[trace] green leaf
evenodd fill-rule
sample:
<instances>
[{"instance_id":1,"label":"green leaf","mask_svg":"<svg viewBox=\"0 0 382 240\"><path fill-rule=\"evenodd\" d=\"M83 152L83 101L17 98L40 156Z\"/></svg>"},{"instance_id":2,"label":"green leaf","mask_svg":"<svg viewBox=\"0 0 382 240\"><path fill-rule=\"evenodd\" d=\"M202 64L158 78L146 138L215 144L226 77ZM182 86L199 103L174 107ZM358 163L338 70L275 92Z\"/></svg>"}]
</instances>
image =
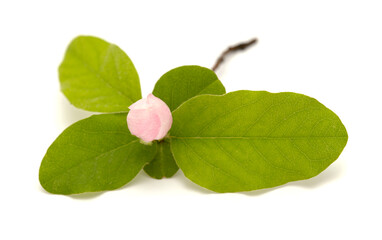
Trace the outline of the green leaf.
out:
<instances>
[{"instance_id":1,"label":"green leaf","mask_svg":"<svg viewBox=\"0 0 382 240\"><path fill-rule=\"evenodd\" d=\"M153 94L161 99L169 106L172 112L182 103L195 96L203 94L214 94L219 95L225 93L225 88L214 72L206 68L198 66L182 66L169 71L162 76L157 82L153 91ZM170 145L163 143L159 143L158 152L154 160L144 168L145 172L149 175L154 178L160 179L164 177L171 177L177 172L178 168L170 151ZM163 154L161 153L161 149L163 149Z\"/></svg>"},{"instance_id":2,"label":"green leaf","mask_svg":"<svg viewBox=\"0 0 382 240\"><path fill-rule=\"evenodd\" d=\"M138 74L133 64L127 55L117 46L95 37L87 36L79 36L72 41L68 47L63 61L59 68L59 77L61 85L61 89L64 94L74 106L90 111L99 112L117 112L128 111L128 106L141 98L141 92Z\"/></svg>"},{"instance_id":3,"label":"green leaf","mask_svg":"<svg viewBox=\"0 0 382 240\"><path fill-rule=\"evenodd\" d=\"M72 194L117 189L133 179L143 167L148 162L153 159L156 152L156 142L149 146L141 144L138 138L132 136L128 130L126 122L126 114L104 114L100 115L94 115L86 119L80 121L67 128L53 143L49 148L41 163L39 175L40 182L44 189L51 193L62 194Z\"/></svg>"},{"instance_id":4,"label":"green leaf","mask_svg":"<svg viewBox=\"0 0 382 240\"><path fill-rule=\"evenodd\" d=\"M153 94L164 101L169 107L173 111L182 103L195 96L203 94L209 94L220 95L225 93L225 88L216 75L212 70L198 66L183 66L171 70L163 75L157 82L153 91Z\"/></svg>"},{"instance_id":5,"label":"green leaf","mask_svg":"<svg viewBox=\"0 0 382 240\"><path fill-rule=\"evenodd\" d=\"M160 179L164 177L169 178L173 176L177 171L179 169L174 160L170 149L170 143L165 141L160 141L162 142L158 142L157 152L155 157L149 164L144 167L145 172L152 177L158 179Z\"/></svg>"},{"instance_id":6,"label":"green leaf","mask_svg":"<svg viewBox=\"0 0 382 240\"><path fill-rule=\"evenodd\" d=\"M347 142L347 132L340 120L334 113L316 100L301 94L291 93L276 93L245 91L238 91L221 96L213 96L205 95L196 97L186 102L173 112L174 123L171 132L171 150L178 165L189 179L203 187L218 192L230 192L247 191L278 186L288 182L310 178L320 173L339 157Z\"/></svg>"}]
</instances>

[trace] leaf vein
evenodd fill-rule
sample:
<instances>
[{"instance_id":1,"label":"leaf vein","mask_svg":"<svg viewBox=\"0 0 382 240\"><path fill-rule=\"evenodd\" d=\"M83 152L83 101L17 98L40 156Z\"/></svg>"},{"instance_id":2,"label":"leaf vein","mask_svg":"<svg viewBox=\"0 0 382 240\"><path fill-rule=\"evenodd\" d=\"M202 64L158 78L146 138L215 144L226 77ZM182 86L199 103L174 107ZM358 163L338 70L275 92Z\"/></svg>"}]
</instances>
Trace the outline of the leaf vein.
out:
<instances>
[{"instance_id":1,"label":"leaf vein","mask_svg":"<svg viewBox=\"0 0 382 240\"><path fill-rule=\"evenodd\" d=\"M112 85L100 74L94 69L88 65L85 61L76 51L72 51L73 55L83 64L88 71L94 75L100 80L108 87L112 89L120 95L127 99L132 103L134 102L129 96L122 92L117 88ZM107 52L111 50L108 50L114 45L110 44L107 50ZM106 57L105 55L104 61L106 61Z\"/></svg>"},{"instance_id":2,"label":"leaf vein","mask_svg":"<svg viewBox=\"0 0 382 240\"><path fill-rule=\"evenodd\" d=\"M186 146L188 146L188 147L194 154L196 156L201 160L207 164L209 166L219 171L225 175L231 178L237 182L238 183L243 184L243 183L240 179L235 176L234 176L220 168L216 166L200 156L195 150L195 149L188 144L187 143L186 141L183 141Z\"/></svg>"},{"instance_id":3,"label":"leaf vein","mask_svg":"<svg viewBox=\"0 0 382 240\"><path fill-rule=\"evenodd\" d=\"M196 135L200 135L202 132L203 131L215 122L224 117L228 117L230 113L231 114L239 110L252 104L254 104L262 100L268 96L266 95L259 98L258 98L254 101L252 101L234 109L228 112L224 112L224 113L219 115L210 121L200 129Z\"/></svg>"},{"instance_id":4,"label":"leaf vein","mask_svg":"<svg viewBox=\"0 0 382 240\"><path fill-rule=\"evenodd\" d=\"M138 141L137 139L126 144L124 144L115 148L114 148L99 155L88 158L68 168L63 169L66 170L55 175L46 181L50 181L54 178L58 178L57 177L69 172L70 171L75 168L78 167L79 167L83 164L89 162L89 161L95 159L97 162L98 160L98 159L105 155L118 150L124 147L126 147L133 143Z\"/></svg>"}]
</instances>

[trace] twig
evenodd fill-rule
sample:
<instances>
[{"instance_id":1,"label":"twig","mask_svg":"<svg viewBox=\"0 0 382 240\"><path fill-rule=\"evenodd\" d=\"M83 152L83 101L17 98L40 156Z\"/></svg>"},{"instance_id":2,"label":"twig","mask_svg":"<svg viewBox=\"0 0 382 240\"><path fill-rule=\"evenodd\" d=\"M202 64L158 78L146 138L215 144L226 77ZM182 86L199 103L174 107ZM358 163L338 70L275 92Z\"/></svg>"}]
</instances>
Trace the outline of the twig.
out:
<instances>
[{"instance_id":1,"label":"twig","mask_svg":"<svg viewBox=\"0 0 382 240\"><path fill-rule=\"evenodd\" d=\"M217 69L225 59L225 57L231 53L235 52L239 50L244 50L250 46L256 43L257 43L257 38L255 38L247 42L242 43L232 46L231 46L221 54L212 68L213 71L216 71Z\"/></svg>"}]
</instances>

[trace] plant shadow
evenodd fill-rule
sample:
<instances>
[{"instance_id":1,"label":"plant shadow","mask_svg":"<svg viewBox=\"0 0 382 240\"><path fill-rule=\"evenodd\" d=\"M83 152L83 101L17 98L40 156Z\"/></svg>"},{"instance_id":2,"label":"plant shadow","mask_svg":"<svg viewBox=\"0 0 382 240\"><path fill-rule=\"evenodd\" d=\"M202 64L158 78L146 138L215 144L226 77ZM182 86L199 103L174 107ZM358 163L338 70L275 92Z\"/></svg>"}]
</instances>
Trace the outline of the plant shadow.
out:
<instances>
[{"instance_id":1,"label":"plant shadow","mask_svg":"<svg viewBox=\"0 0 382 240\"><path fill-rule=\"evenodd\" d=\"M197 185L186 178L181 170L180 170L171 177L169 178L158 179L154 179L148 175L142 170L132 181L120 188L121 190L127 188L132 187L133 184L135 188L136 187L140 187L145 188L149 191L149 190L153 190L155 191L158 186L155 181L173 181L180 185L182 187L184 187L189 190L204 194L208 194L215 193L211 191ZM162 183L160 184L164 184L166 183Z\"/></svg>"},{"instance_id":2,"label":"plant shadow","mask_svg":"<svg viewBox=\"0 0 382 240\"><path fill-rule=\"evenodd\" d=\"M325 185L328 184L333 181L342 177L345 173L345 168L344 161L341 161L328 167L328 168L318 175L309 179L291 182L287 183L283 185L271 188L257 190L253 191L245 192L241 193L250 196L258 196L271 192L280 188L283 188L289 186L296 187L300 187L310 189L314 189Z\"/></svg>"},{"instance_id":3,"label":"plant shadow","mask_svg":"<svg viewBox=\"0 0 382 240\"><path fill-rule=\"evenodd\" d=\"M93 199L100 196L101 195L107 191L101 191L99 192L90 192L77 194L67 195L62 195L63 196L78 200L88 200ZM48 192L40 186L39 185L39 189L41 193L48 195L60 195L62 194L53 194Z\"/></svg>"},{"instance_id":4,"label":"plant shadow","mask_svg":"<svg viewBox=\"0 0 382 240\"><path fill-rule=\"evenodd\" d=\"M58 104L57 111L57 120L59 123L61 127L65 128L74 123L78 121L88 117L96 113L91 112L76 108L76 107L69 102L61 92L57 94L57 106Z\"/></svg>"},{"instance_id":5,"label":"plant shadow","mask_svg":"<svg viewBox=\"0 0 382 240\"><path fill-rule=\"evenodd\" d=\"M132 187L133 186L143 185L147 185L149 181L154 180L155 180L146 175L146 174L142 169L132 180L123 186L118 189L119 190L121 190Z\"/></svg>"},{"instance_id":6,"label":"plant shadow","mask_svg":"<svg viewBox=\"0 0 382 240\"><path fill-rule=\"evenodd\" d=\"M100 191L102 192L90 192L77 194L69 195L67 196L73 199L80 200L90 200L96 198L100 196L104 193L106 192L104 191Z\"/></svg>"},{"instance_id":7,"label":"plant shadow","mask_svg":"<svg viewBox=\"0 0 382 240\"><path fill-rule=\"evenodd\" d=\"M172 177L177 181L184 187L189 190L200 193L201 194L218 194L214 192L203 187L198 185L190 180L186 177L185 177L183 172L180 170Z\"/></svg>"}]
</instances>

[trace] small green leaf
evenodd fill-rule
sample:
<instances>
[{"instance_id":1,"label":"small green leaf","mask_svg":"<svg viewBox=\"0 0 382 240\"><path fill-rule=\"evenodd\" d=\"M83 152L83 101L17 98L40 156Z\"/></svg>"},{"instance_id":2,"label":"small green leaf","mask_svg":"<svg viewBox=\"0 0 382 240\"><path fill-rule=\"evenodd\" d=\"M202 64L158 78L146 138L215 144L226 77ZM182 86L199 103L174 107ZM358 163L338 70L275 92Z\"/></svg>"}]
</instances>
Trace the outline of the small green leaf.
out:
<instances>
[{"instance_id":1,"label":"small green leaf","mask_svg":"<svg viewBox=\"0 0 382 240\"><path fill-rule=\"evenodd\" d=\"M68 47L63 61L59 68L59 76L61 85L61 89L64 94L74 106L90 111L99 112L117 112L128 111L128 106L141 98L141 92L138 74L133 64L127 55L117 46L95 37L87 36L79 36L72 41Z\"/></svg>"},{"instance_id":2,"label":"small green leaf","mask_svg":"<svg viewBox=\"0 0 382 240\"><path fill-rule=\"evenodd\" d=\"M314 99L301 94L291 93L280 93L274 94L266 92L238 91L221 96L215 96L205 95L196 97L186 102L173 112L174 123L171 132L171 150L178 165L190 180L208 189L218 192L231 192L246 191L277 186L288 182L310 178L320 173L339 157L347 142L348 136L344 126L336 114Z\"/></svg>"},{"instance_id":3,"label":"small green leaf","mask_svg":"<svg viewBox=\"0 0 382 240\"><path fill-rule=\"evenodd\" d=\"M203 94L214 94L219 95L225 93L225 88L214 72L206 68L198 66L182 66L169 71L162 76L157 82L153 91L153 94L161 99L169 106L172 111L185 101L195 96ZM160 179L164 177L171 177L177 172L178 168L170 151L170 147L168 144L164 144L157 150L164 149L164 154L158 152L156 158L144 168L145 172L149 175L154 178Z\"/></svg>"},{"instance_id":4,"label":"small green leaf","mask_svg":"<svg viewBox=\"0 0 382 240\"><path fill-rule=\"evenodd\" d=\"M220 95L225 93L225 88L216 75L212 70L198 66L183 66L171 70L163 75L157 82L153 91L153 94L164 101L169 107L173 111L181 104L192 97L203 94L209 94Z\"/></svg>"},{"instance_id":5,"label":"small green leaf","mask_svg":"<svg viewBox=\"0 0 382 240\"><path fill-rule=\"evenodd\" d=\"M153 158L156 152L156 142L149 146L141 144L138 138L132 136L128 130L126 123L126 114L104 114L100 115L94 115L86 119L80 121L67 128L53 143L49 148L41 163L39 175L40 182L44 189L51 193L62 194L72 194L117 189L133 179L143 167L148 162Z\"/></svg>"},{"instance_id":6,"label":"small green leaf","mask_svg":"<svg viewBox=\"0 0 382 240\"><path fill-rule=\"evenodd\" d=\"M170 143L165 141L160 141L162 142L158 142L157 152L155 157L149 164L144 167L145 172L152 177L158 179L160 179L164 177L169 178L173 176L177 171L179 169L174 160L170 149Z\"/></svg>"}]
</instances>

